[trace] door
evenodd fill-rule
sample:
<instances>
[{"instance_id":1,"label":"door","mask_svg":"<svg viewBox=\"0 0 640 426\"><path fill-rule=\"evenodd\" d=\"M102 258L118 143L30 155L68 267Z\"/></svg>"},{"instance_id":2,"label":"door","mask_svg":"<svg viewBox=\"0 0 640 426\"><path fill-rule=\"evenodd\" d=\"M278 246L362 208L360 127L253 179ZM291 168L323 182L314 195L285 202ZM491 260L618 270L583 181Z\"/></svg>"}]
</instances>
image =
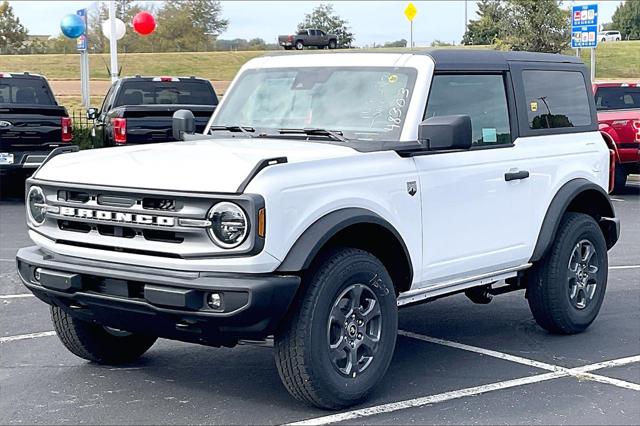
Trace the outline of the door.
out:
<instances>
[{"instance_id":1,"label":"door","mask_svg":"<svg viewBox=\"0 0 640 426\"><path fill-rule=\"evenodd\" d=\"M116 83L109 88L109 89L97 114L92 131L93 143L94 147L102 147L107 146L106 141L106 128L108 119L107 114L111 108L113 101L113 95L116 90Z\"/></svg>"},{"instance_id":2,"label":"door","mask_svg":"<svg viewBox=\"0 0 640 426\"><path fill-rule=\"evenodd\" d=\"M527 239L531 208L530 187L527 175L527 158L513 143L514 135L511 129L516 129L515 116L508 98L512 99L510 85L506 74L438 74L433 77L425 118L458 114L470 115L472 123L473 146L470 150L457 152L430 152L414 157L417 166L422 200L423 242L423 274L421 286L517 267L528 261L530 243Z\"/></svg>"}]
</instances>

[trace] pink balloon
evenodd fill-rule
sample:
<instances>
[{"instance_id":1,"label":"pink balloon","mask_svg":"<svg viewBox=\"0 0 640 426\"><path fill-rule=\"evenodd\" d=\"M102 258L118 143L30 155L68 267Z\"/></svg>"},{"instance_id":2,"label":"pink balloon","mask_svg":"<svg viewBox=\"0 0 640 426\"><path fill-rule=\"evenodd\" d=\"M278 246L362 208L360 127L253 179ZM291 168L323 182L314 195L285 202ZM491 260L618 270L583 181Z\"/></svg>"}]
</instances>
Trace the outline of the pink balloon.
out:
<instances>
[{"instance_id":1,"label":"pink balloon","mask_svg":"<svg viewBox=\"0 0 640 426\"><path fill-rule=\"evenodd\" d=\"M156 26L156 22L154 17L150 13L143 11L135 15L132 22L133 27L136 32L141 35L149 35L155 30Z\"/></svg>"}]
</instances>

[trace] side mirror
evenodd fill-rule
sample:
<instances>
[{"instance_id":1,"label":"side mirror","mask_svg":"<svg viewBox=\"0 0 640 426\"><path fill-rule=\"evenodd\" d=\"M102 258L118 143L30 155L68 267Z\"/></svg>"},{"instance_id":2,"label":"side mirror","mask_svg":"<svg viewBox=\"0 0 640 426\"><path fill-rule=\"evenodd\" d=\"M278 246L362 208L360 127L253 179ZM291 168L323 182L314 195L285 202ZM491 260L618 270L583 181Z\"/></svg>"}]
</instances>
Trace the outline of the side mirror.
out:
<instances>
[{"instance_id":1,"label":"side mirror","mask_svg":"<svg viewBox=\"0 0 640 426\"><path fill-rule=\"evenodd\" d=\"M189 110L182 109L177 111L173 114L172 123L172 136L176 141L183 140L185 134L195 134L195 118L193 113Z\"/></svg>"},{"instance_id":2,"label":"side mirror","mask_svg":"<svg viewBox=\"0 0 640 426\"><path fill-rule=\"evenodd\" d=\"M97 118L98 114L98 109L93 107L89 108L88 108L86 112L86 116L88 120L94 120Z\"/></svg>"},{"instance_id":3,"label":"side mirror","mask_svg":"<svg viewBox=\"0 0 640 426\"><path fill-rule=\"evenodd\" d=\"M472 145L472 126L470 117L467 115L449 115L429 118L420 123L418 130L418 141L425 147L430 150L440 150L469 149Z\"/></svg>"}]
</instances>

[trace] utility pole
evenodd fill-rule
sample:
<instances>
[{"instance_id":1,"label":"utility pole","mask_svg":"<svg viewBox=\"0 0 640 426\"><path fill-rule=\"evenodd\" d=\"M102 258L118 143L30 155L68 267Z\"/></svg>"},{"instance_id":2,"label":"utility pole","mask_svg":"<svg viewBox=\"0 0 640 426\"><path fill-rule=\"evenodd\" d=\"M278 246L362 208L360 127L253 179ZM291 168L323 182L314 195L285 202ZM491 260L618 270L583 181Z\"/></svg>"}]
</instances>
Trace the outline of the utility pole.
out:
<instances>
[{"instance_id":1,"label":"utility pole","mask_svg":"<svg viewBox=\"0 0 640 426\"><path fill-rule=\"evenodd\" d=\"M112 84L118 80L118 68L117 51L116 28L116 5L114 0L109 1L109 10L110 30L111 36L109 40L110 44L110 54L111 74L111 78Z\"/></svg>"},{"instance_id":2,"label":"utility pole","mask_svg":"<svg viewBox=\"0 0 640 426\"><path fill-rule=\"evenodd\" d=\"M465 0L464 3L464 20L465 24L464 29L464 34L466 34L468 26L468 0Z\"/></svg>"}]
</instances>

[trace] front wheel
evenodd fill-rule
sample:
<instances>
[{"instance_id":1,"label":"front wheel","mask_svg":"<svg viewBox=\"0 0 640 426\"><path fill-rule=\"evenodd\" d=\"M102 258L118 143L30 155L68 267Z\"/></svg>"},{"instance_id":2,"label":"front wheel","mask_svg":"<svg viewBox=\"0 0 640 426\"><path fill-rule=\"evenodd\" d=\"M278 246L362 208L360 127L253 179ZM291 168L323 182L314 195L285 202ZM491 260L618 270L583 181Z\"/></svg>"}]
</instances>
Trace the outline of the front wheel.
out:
<instances>
[{"instance_id":1,"label":"front wheel","mask_svg":"<svg viewBox=\"0 0 640 426\"><path fill-rule=\"evenodd\" d=\"M302 41L297 41L295 45L296 50L302 50L304 47L304 45Z\"/></svg>"},{"instance_id":2,"label":"front wheel","mask_svg":"<svg viewBox=\"0 0 640 426\"><path fill-rule=\"evenodd\" d=\"M283 328L276 333L275 340L276 364L282 381L289 392L297 399L324 409L338 409L358 403L365 399L384 375L390 363L394 350L397 332L397 309L395 291L390 276L381 262L370 253L357 249L346 248L334 251L315 269L287 319Z\"/></svg>"},{"instance_id":3,"label":"front wheel","mask_svg":"<svg viewBox=\"0 0 640 426\"><path fill-rule=\"evenodd\" d=\"M574 334L584 331L596 318L603 302L607 283L608 271L608 261L607 248L603 233L595 220L590 215L570 212L565 215L558 229L556 239L545 257L535 265L531 273L527 293L528 302L536 322L549 332L561 334Z\"/></svg>"},{"instance_id":4,"label":"front wheel","mask_svg":"<svg viewBox=\"0 0 640 426\"><path fill-rule=\"evenodd\" d=\"M337 45L336 40L330 40L328 46L329 49L336 49Z\"/></svg>"},{"instance_id":5,"label":"front wheel","mask_svg":"<svg viewBox=\"0 0 640 426\"><path fill-rule=\"evenodd\" d=\"M153 336L146 336L106 327L74 318L57 306L52 306L51 315L55 331L61 341L68 350L77 356L96 363L112 365L131 362L137 359L153 345L157 338Z\"/></svg>"}]
</instances>

